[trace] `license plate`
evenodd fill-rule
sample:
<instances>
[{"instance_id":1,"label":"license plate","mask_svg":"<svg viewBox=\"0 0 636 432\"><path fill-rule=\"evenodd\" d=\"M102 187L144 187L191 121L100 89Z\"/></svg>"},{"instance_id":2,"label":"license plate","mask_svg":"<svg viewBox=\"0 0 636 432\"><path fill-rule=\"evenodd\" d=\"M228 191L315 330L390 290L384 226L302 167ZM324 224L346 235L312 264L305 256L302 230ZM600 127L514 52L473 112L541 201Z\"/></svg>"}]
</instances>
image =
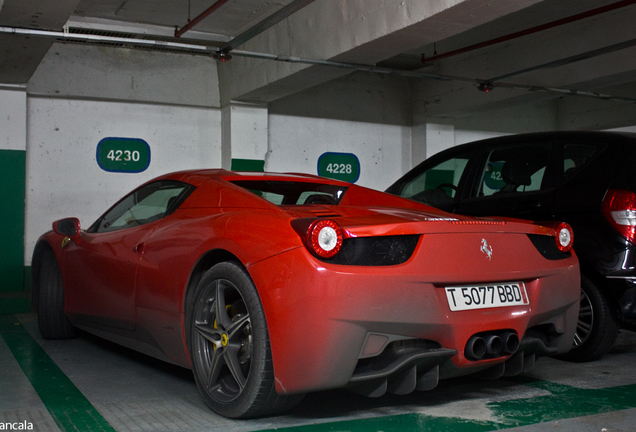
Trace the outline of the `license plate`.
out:
<instances>
[{"instance_id":1,"label":"license plate","mask_svg":"<svg viewBox=\"0 0 636 432\"><path fill-rule=\"evenodd\" d=\"M451 311L457 311L499 307L504 307L529 304L529 301L524 283L520 282L506 283L477 286L463 286L445 287L447 297L449 305Z\"/></svg>"}]
</instances>

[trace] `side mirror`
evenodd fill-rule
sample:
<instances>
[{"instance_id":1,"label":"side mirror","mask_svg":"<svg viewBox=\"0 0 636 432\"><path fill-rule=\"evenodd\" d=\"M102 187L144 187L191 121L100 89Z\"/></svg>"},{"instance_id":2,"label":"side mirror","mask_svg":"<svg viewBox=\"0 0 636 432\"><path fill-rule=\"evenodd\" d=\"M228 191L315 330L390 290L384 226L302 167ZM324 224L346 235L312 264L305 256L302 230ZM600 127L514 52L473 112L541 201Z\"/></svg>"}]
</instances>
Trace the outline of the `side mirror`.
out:
<instances>
[{"instance_id":1,"label":"side mirror","mask_svg":"<svg viewBox=\"0 0 636 432\"><path fill-rule=\"evenodd\" d=\"M53 231L58 234L64 236L70 237L71 239L75 239L79 238L80 232L80 222L78 218L71 217L63 219L53 222Z\"/></svg>"}]
</instances>

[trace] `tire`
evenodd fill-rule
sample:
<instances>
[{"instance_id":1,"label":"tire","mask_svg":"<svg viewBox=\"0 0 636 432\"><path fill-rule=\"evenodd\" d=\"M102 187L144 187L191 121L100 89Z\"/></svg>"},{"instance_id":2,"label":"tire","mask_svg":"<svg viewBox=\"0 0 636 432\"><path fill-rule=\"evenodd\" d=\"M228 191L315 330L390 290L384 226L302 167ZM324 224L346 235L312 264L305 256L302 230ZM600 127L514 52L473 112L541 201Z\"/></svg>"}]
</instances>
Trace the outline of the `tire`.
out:
<instances>
[{"instance_id":1,"label":"tire","mask_svg":"<svg viewBox=\"0 0 636 432\"><path fill-rule=\"evenodd\" d=\"M48 339L67 339L76 337L76 330L70 322L64 312L65 298L63 282L58 264L54 254L52 250L48 249L42 253L39 268L37 313L39 330L43 338Z\"/></svg>"},{"instance_id":2,"label":"tire","mask_svg":"<svg viewBox=\"0 0 636 432\"><path fill-rule=\"evenodd\" d=\"M195 381L207 405L218 414L231 418L245 418L262 416L289 409L299 403L303 396L280 396L276 391L268 332L263 309L256 289L250 277L238 262L223 262L214 266L205 273L197 286L188 296L186 302L186 331Z\"/></svg>"},{"instance_id":3,"label":"tire","mask_svg":"<svg viewBox=\"0 0 636 432\"><path fill-rule=\"evenodd\" d=\"M572 349L568 352L556 357L564 360L576 362L584 362L597 359L606 353L614 345L620 329L620 320L616 311L609 300L603 294L596 283L582 274L581 283L580 311Z\"/></svg>"}]
</instances>

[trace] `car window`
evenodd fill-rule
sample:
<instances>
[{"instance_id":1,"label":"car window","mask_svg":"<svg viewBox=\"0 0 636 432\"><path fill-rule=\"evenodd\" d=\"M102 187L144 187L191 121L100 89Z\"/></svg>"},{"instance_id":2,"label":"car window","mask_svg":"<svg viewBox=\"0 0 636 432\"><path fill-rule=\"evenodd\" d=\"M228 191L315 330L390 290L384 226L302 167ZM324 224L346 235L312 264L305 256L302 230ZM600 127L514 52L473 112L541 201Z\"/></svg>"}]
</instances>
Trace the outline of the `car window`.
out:
<instances>
[{"instance_id":1,"label":"car window","mask_svg":"<svg viewBox=\"0 0 636 432\"><path fill-rule=\"evenodd\" d=\"M471 151L464 153L446 160L424 171L404 185L400 193L400 196L422 202L426 204L434 206L446 203L452 201L456 194L460 180L468 163Z\"/></svg>"},{"instance_id":2,"label":"car window","mask_svg":"<svg viewBox=\"0 0 636 432\"><path fill-rule=\"evenodd\" d=\"M597 155L603 147L598 145L574 143L566 143L563 148L563 180L565 181L572 177L583 167Z\"/></svg>"},{"instance_id":3,"label":"car window","mask_svg":"<svg viewBox=\"0 0 636 432\"><path fill-rule=\"evenodd\" d=\"M481 179L475 192L477 196L486 196L530 192L544 189L544 175L549 161L550 143L533 143L494 148L488 152Z\"/></svg>"},{"instance_id":4,"label":"car window","mask_svg":"<svg viewBox=\"0 0 636 432\"><path fill-rule=\"evenodd\" d=\"M231 183L244 188L270 202L277 205L297 205L326 204L337 205L347 189L348 188L329 184L306 182L280 181L239 180Z\"/></svg>"},{"instance_id":5,"label":"car window","mask_svg":"<svg viewBox=\"0 0 636 432\"><path fill-rule=\"evenodd\" d=\"M145 224L160 219L174 211L194 187L184 183L173 181L157 181L140 188L125 197L100 218L88 231L93 232L108 232Z\"/></svg>"}]
</instances>

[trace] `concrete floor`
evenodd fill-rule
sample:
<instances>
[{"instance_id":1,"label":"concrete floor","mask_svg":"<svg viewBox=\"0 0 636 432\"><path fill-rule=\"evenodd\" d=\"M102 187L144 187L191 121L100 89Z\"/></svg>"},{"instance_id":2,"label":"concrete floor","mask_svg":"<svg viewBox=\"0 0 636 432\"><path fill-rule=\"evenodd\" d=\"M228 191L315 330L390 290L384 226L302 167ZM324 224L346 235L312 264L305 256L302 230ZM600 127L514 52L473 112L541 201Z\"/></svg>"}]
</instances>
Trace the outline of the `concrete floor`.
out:
<instances>
[{"instance_id":1,"label":"concrete floor","mask_svg":"<svg viewBox=\"0 0 636 432\"><path fill-rule=\"evenodd\" d=\"M244 431L271 430L304 431L487 431L505 429L517 431L576 431L587 432L636 431L636 333L624 330L612 351L599 361L585 364L574 364L548 358L541 358L532 372L515 378L484 381L468 378L444 381L433 391L370 399L341 390L311 394L295 409L284 415L265 419L234 421L217 416L204 405L189 371L147 357L86 334L76 339L64 341L45 341L39 336L35 314L0 315L0 431L23 425L37 431Z\"/></svg>"}]
</instances>

